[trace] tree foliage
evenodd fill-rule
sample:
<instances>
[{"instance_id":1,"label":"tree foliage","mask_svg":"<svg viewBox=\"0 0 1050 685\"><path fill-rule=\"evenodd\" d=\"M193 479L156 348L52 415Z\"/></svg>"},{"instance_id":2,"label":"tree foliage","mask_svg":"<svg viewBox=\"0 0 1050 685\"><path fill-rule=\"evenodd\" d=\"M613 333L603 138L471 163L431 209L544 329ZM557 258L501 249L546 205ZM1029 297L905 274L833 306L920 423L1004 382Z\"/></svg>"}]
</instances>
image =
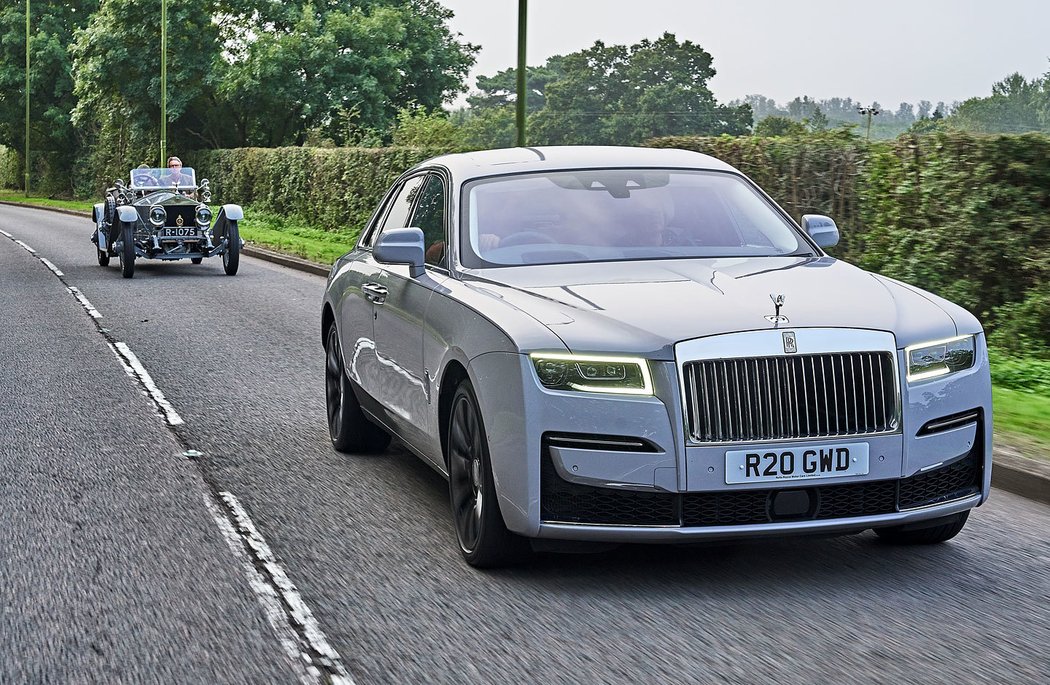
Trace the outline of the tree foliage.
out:
<instances>
[{"instance_id":1,"label":"tree foliage","mask_svg":"<svg viewBox=\"0 0 1050 685\"><path fill-rule=\"evenodd\" d=\"M71 72L71 58L67 50L75 31L86 24L98 2L71 1L55 4L36 2L30 4L30 139L30 144L34 159L48 161L50 166L68 168L76 149L74 131L70 118L75 102ZM24 1L5 3L0 9L0 144L24 156L25 76L25 5ZM69 192L68 174L56 174L42 180L47 192L55 190Z\"/></svg>"},{"instance_id":2,"label":"tree foliage","mask_svg":"<svg viewBox=\"0 0 1050 685\"><path fill-rule=\"evenodd\" d=\"M1017 72L993 85L991 96L984 98L972 98L965 101L957 108L949 120L953 126L967 130L990 133L1020 133L1034 131L1050 132L1050 71L1045 76L1029 80Z\"/></svg>"},{"instance_id":3,"label":"tree foliage","mask_svg":"<svg viewBox=\"0 0 1050 685\"><path fill-rule=\"evenodd\" d=\"M532 68L530 90L535 92L539 106L529 118L529 142L551 144L636 144L650 137L675 134L738 134L747 132L751 124L751 110L747 106L730 107L719 105L707 85L715 73L710 54L690 41L679 42L673 34L666 33L654 41L646 39L632 46L607 45L599 41L589 48L572 54L551 58L544 67ZM478 79L483 92L473 98L485 109L507 108L513 101L511 88L513 71L507 70L493 76Z\"/></svg>"}]
</instances>

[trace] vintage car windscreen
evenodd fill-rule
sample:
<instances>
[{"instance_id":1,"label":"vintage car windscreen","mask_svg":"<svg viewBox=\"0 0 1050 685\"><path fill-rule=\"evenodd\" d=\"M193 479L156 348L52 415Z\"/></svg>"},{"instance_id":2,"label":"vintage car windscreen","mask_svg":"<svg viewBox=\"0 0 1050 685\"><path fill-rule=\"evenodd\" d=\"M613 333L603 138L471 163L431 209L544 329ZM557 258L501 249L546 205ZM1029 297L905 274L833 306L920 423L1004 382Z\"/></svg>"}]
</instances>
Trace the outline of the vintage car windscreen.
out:
<instances>
[{"instance_id":1,"label":"vintage car windscreen","mask_svg":"<svg viewBox=\"0 0 1050 685\"><path fill-rule=\"evenodd\" d=\"M461 259L468 268L511 265L702 257L812 255L814 251L770 204L742 178L728 173L666 169L600 169L505 176L475 181L465 187L461 232Z\"/></svg>"},{"instance_id":2,"label":"vintage car windscreen","mask_svg":"<svg viewBox=\"0 0 1050 685\"><path fill-rule=\"evenodd\" d=\"M130 186L132 190L152 190L160 188L196 188L195 172L193 168L184 167L176 174L173 170L165 168L140 168L132 169L130 175Z\"/></svg>"}]
</instances>

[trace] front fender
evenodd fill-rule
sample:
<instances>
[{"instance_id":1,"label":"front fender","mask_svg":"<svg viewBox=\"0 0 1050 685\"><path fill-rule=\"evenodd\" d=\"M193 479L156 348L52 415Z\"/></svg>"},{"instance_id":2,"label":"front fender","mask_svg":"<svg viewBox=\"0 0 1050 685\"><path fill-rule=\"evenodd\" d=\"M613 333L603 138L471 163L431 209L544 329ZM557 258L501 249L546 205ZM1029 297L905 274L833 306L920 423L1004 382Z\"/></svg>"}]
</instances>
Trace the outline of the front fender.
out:
<instances>
[{"instance_id":1,"label":"front fender","mask_svg":"<svg viewBox=\"0 0 1050 685\"><path fill-rule=\"evenodd\" d=\"M128 205L121 205L116 208L118 217L121 222L133 224L137 222L139 217L137 209L135 207Z\"/></svg>"},{"instance_id":2,"label":"front fender","mask_svg":"<svg viewBox=\"0 0 1050 685\"><path fill-rule=\"evenodd\" d=\"M232 204L224 204L221 208L220 212L224 214L228 220L237 221L243 219L243 210L240 205Z\"/></svg>"}]
</instances>

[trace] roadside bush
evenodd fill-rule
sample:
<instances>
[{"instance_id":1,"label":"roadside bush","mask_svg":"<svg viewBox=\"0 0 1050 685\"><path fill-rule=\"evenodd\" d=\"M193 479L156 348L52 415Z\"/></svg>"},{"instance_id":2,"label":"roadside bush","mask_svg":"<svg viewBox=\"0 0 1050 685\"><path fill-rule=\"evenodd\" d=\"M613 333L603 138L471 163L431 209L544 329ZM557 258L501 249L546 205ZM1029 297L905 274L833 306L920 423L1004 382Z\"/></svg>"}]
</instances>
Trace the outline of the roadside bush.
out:
<instances>
[{"instance_id":1,"label":"roadside bush","mask_svg":"<svg viewBox=\"0 0 1050 685\"><path fill-rule=\"evenodd\" d=\"M1050 396L1050 359L1037 359L1021 356L1013 356L991 348L989 354L993 384L998 387L1035 393L1045 396Z\"/></svg>"},{"instance_id":2,"label":"roadside bush","mask_svg":"<svg viewBox=\"0 0 1050 685\"><path fill-rule=\"evenodd\" d=\"M446 150L423 148L290 148L243 148L228 150L199 151L183 156L184 162L197 170L198 178L208 178L211 182L215 203L250 204L278 214L286 214L328 231L343 232L356 236L393 180L412 166Z\"/></svg>"}]
</instances>

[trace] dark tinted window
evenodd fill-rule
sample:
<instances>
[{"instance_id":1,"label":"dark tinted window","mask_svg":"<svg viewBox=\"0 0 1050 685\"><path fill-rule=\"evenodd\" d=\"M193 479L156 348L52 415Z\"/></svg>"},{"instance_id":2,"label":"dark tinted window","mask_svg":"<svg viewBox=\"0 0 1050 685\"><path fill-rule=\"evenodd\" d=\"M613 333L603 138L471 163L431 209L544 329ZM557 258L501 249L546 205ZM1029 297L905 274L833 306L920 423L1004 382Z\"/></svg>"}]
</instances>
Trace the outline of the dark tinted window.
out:
<instances>
[{"instance_id":1,"label":"dark tinted window","mask_svg":"<svg viewBox=\"0 0 1050 685\"><path fill-rule=\"evenodd\" d=\"M425 254L425 259L428 264L447 266L447 244L444 219L445 195L441 179L436 175L430 175L419 195L419 201L412 219L411 225L420 228L424 234Z\"/></svg>"},{"instance_id":2,"label":"dark tinted window","mask_svg":"<svg viewBox=\"0 0 1050 685\"><path fill-rule=\"evenodd\" d=\"M417 176L407 180L395 197L391 201L383 219L368 241L369 245L373 244L376 238L382 231L393 228L403 228L409 226L408 220L410 216L413 203L418 195L426 176Z\"/></svg>"}]
</instances>

